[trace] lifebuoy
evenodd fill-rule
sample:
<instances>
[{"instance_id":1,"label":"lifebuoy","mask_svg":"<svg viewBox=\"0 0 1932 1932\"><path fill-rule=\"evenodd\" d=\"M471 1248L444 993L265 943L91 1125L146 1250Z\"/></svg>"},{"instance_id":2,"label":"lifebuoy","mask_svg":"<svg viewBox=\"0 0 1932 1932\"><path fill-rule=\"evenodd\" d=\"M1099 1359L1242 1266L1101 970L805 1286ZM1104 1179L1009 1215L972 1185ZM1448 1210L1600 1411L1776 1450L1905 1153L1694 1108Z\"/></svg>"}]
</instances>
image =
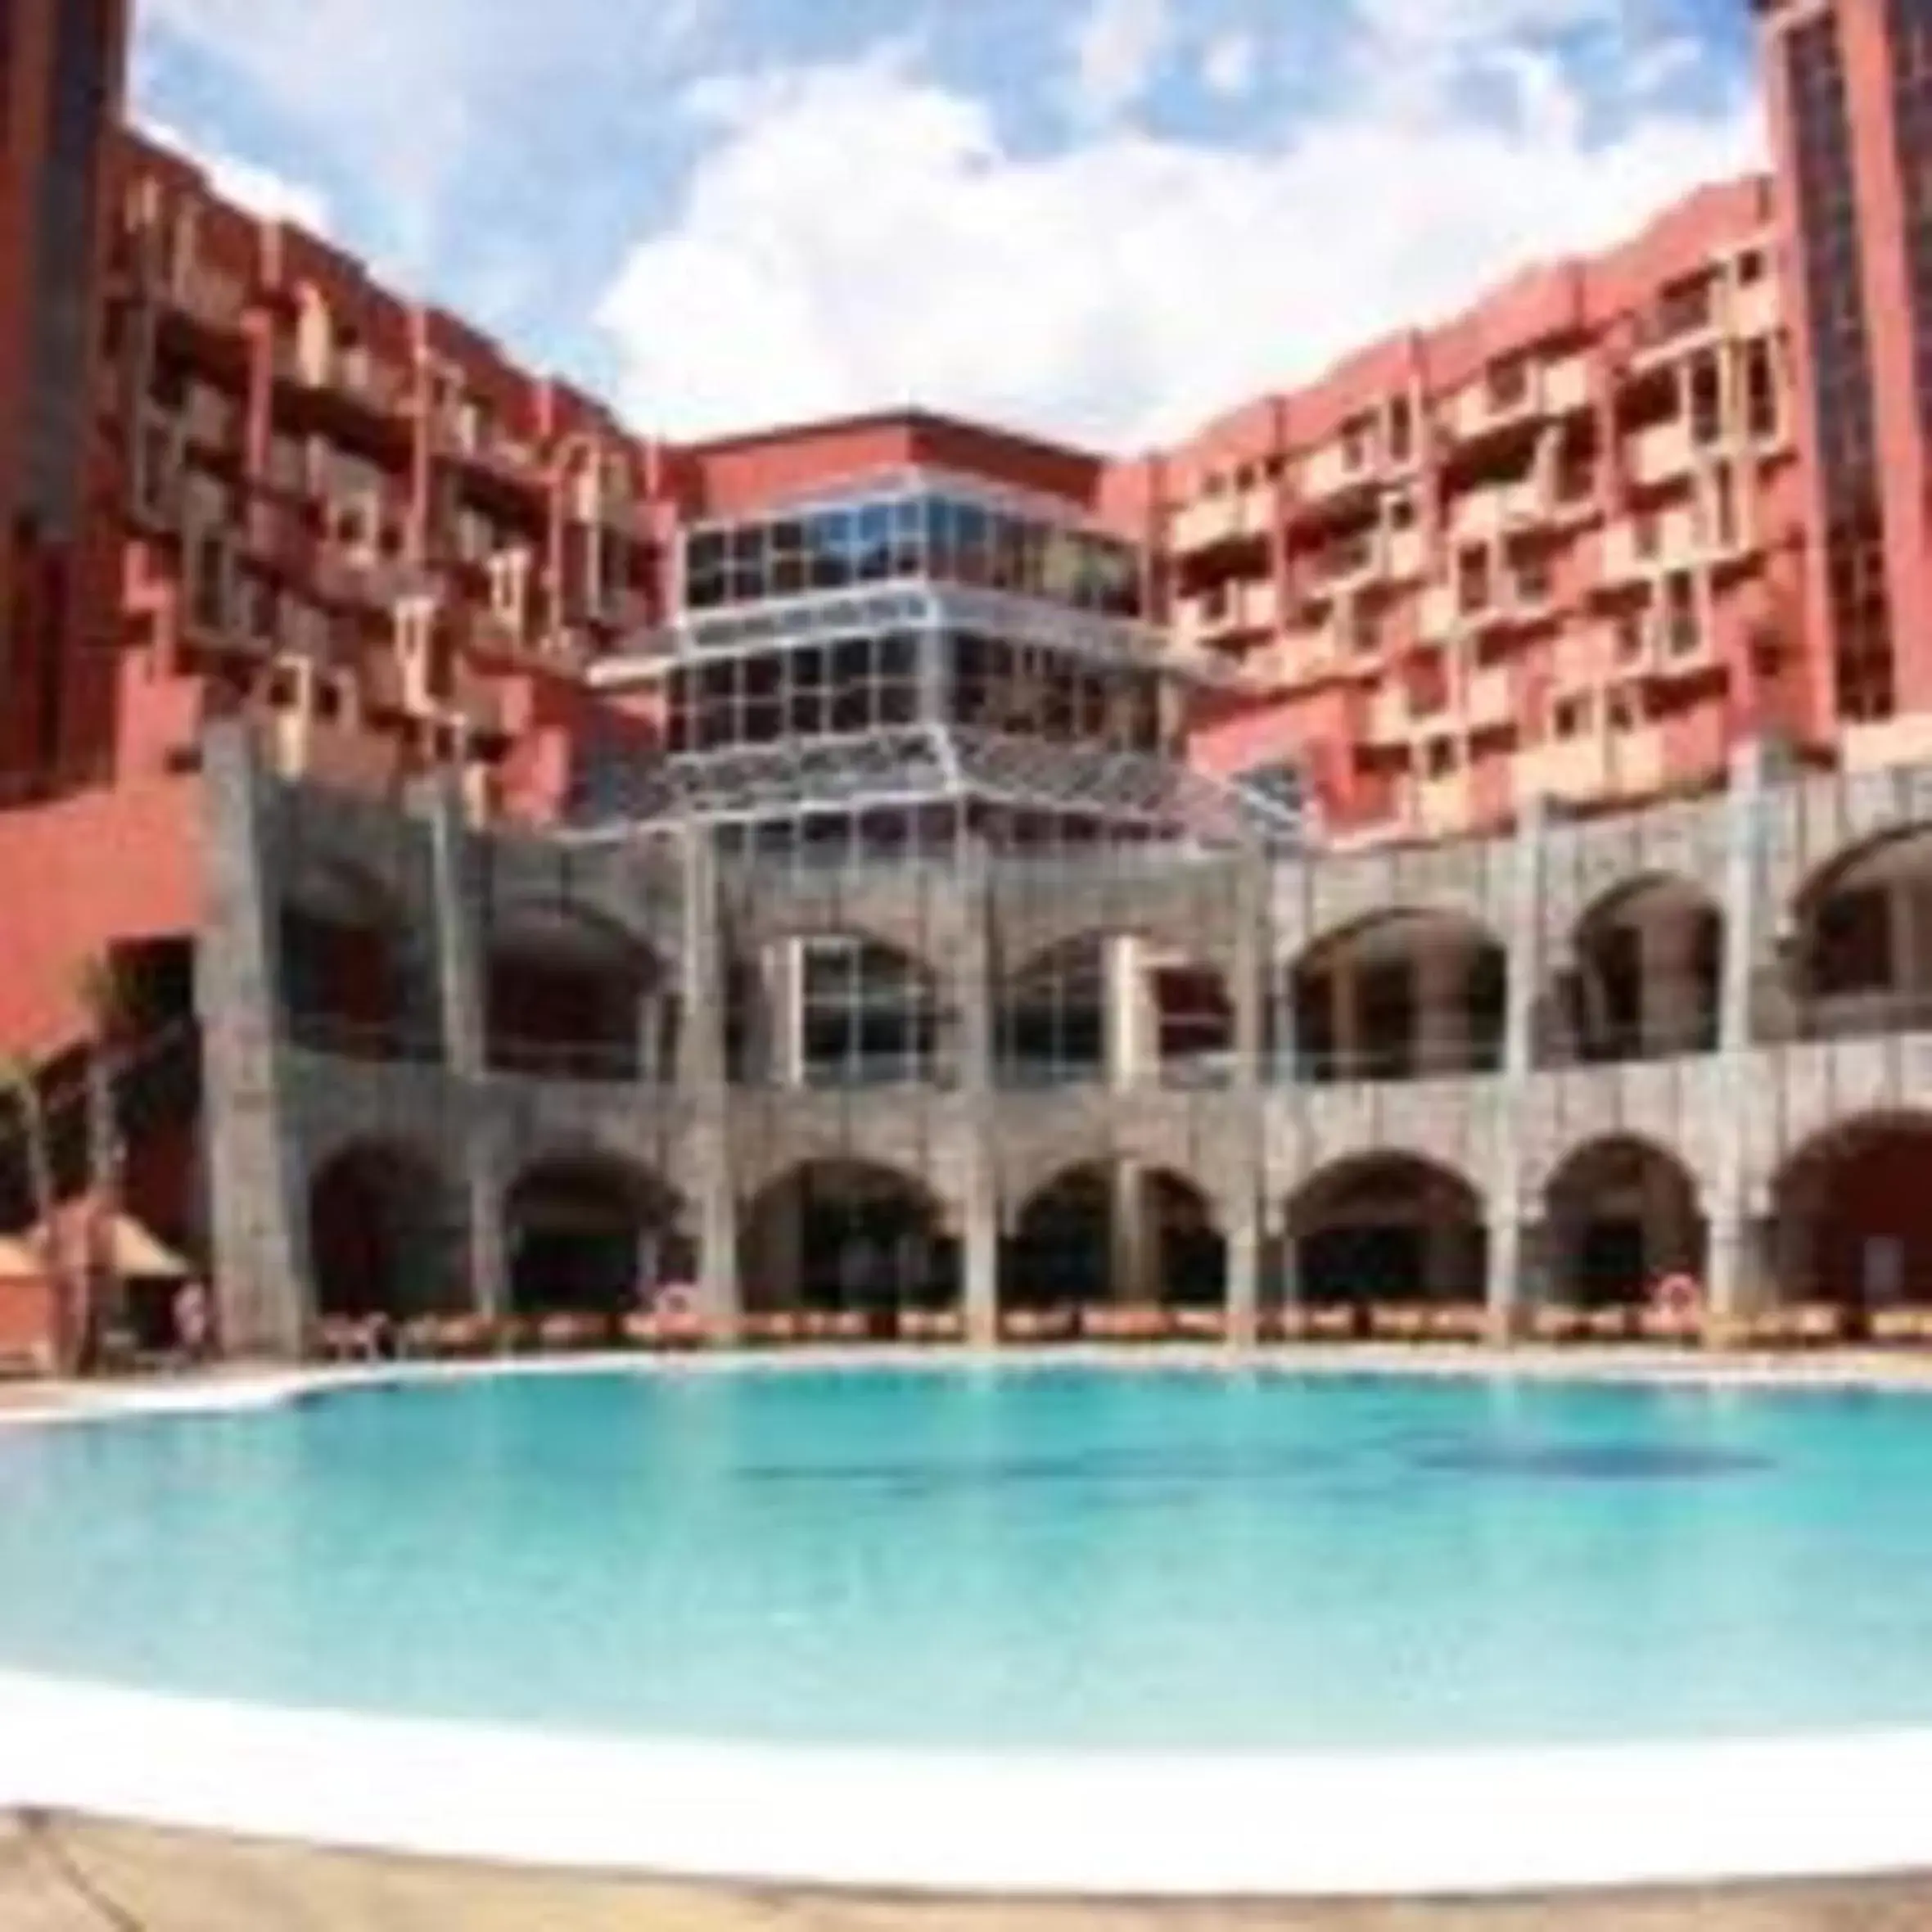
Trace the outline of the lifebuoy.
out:
<instances>
[{"instance_id":1,"label":"lifebuoy","mask_svg":"<svg viewBox=\"0 0 1932 1932\"><path fill-rule=\"evenodd\" d=\"M1653 1299L1658 1307L1668 1314L1693 1313L1702 1302L1702 1287L1696 1279L1686 1272L1678 1271L1663 1276L1657 1282L1653 1291Z\"/></svg>"}]
</instances>

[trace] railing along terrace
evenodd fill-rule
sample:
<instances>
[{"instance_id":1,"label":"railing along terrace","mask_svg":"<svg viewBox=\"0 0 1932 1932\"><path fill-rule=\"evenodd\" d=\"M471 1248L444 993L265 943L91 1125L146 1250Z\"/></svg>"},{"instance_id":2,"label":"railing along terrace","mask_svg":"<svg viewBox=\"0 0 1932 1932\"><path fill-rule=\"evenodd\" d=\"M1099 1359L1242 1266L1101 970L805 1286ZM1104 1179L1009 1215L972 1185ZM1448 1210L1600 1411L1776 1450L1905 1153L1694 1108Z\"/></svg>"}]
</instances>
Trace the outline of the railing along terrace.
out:
<instances>
[{"instance_id":1,"label":"railing along terrace","mask_svg":"<svg viewBox=\"0 0 1932 1932\"><path fill-rule=\"evenodd\" d=\"M1500 1037L1485 1036L1464 1040L1429 1040L1402 1036L1361 1042L1347 1048L1302 1043L1273 1056L1270 1069L1271 1084L1316 1084L1362 1083L1493 1074L1501 1071L1504 1045Z\"/></svg>"},{"instance_id":2,"label":"railing along terrace","mask_svg":"<svg viewBox=\"0 0 1932 1932\"><path fill-rule=\"evenodd\" d=\"M1932 1030L1932 988L1815 995L1800 1001L1795 1017L1797 1036L1811 1041Z\"/></svg>"},{"instance_id":3,"label":"railing along terrace","mask_svg":"<svg viewBox=\"0 0 1932 1932\"><path fill-rule=\"evenodd\" d=\"M1668 1059L1713 1053L1719 1045L1719 1021L1714 1005L1660 1019L1625 1020L1572 1031L1559 1041L1549 1057L1558 1064L1605 1064Z\"/></svg>"},{"instance_id":4,"label":"railing along terrace","mask_svg":"<svg viewBox=\"0 0 1932 1932\"><path fill-rule=\"evenodd\" d=\"M642 1055L635 1044L609 1040L539 1039L495 1036L488 1041L486 1058L490 1071L515 1075L591 1081L639 1082L647 1077Z\"/></svg>"},{"instance_id":5,"label":"railing along terrace","mask_svg":"<svg viewBox=\"0 0 1932 1932\"><path fill-rule=\"evenodd\" d=\"M446 1059L443 1038L436 1028L399 1021L374 1020L309 1009L288 1017L287 1035L295 1045L307 1050L344 1059L438 1064Z\"/></svg>"}]
</instances>

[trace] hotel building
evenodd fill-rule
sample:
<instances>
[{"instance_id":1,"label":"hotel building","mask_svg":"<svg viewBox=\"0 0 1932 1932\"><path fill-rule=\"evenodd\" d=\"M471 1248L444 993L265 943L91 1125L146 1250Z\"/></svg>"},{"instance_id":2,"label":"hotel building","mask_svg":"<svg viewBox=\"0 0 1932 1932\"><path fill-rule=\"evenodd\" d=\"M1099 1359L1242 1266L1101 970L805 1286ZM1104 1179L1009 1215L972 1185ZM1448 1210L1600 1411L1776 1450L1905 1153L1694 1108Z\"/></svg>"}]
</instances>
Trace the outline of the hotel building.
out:
<instances>
[{"instance_id":1,"label":"hotel building","mask_svg":"<svg viewBox=\"0 0 1932 1932\"><path fill-rule=\"evenodd\" d=\"M84 962L114 967L120 1201L214 1280L230 1347L292 1355L331 1314L619 1309L648 1280L688 1276L718 1320L792 1307L957 1307L980 1340L1017 1311L1098 1300L1197 1302L1244 1339L1298 1305L1474 1305L1505 1334L1546 1307L1614 1304L1689 1271L1721 1309L1931 1302L1932 938L1932 681L1921 280L1932 11L1897 0L1762 5L1772 173L1702 187L1603 255L1533 266L1466 313L1365 349L1312 385L1255 399L1176 448L1111 458L913 411L688 444L654 441L293 225L252 219L115 115L121 25L103 7L7 7L6 97L70 103L1 120L0 260L21 260L0 326L11 807L0 813L0 885L16 909L0 1032L41 1066L62 1194L87 1195L91 1167L66 1099L105 1029L76 995Z\"/></svg>"}]
</instances>

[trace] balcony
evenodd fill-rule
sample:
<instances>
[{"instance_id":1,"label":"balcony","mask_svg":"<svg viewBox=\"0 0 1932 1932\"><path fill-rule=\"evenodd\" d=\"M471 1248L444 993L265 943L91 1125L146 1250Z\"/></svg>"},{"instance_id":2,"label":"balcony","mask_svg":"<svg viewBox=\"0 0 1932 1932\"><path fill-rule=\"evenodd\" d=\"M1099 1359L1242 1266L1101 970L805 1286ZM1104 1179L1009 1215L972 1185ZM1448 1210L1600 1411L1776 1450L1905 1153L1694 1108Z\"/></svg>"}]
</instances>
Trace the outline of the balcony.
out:
<instances>
[{"instance_id":1,"label":"balcony","mask_svg":"<svg viewBox=\"0 0 1932 1932\"><path fill-rule=\"evenodd\" d=\"M1632 367L1641 371L1658 366L1713 339L1722 318L1724 304L1714 269L1712 273L1661 293L1638 321Z\"/></svg>"},{"instance_id":2,"label":"balcony","mask_svg":"<svg viewBox=\"0 0 1932 1932\"><path fill-rule=\"evenodd\" d=\"M391 739L363 728L323 721L305 711L275 714L269 721L270 748L278 766L287 776L303 778L332 788L366 794L380 794L394 788L400 772L399 748Z\"/></svg>"},{"instance_id":3,"label":"balcony","mask_svg":"<svg viewBox=\"0 0 1932 1932\"><path fill-rule=\"evenodd\" d=\"M293 342L279 345L275 359L278 377L319 395L351 404L360 415L388 419L399 417L409 404L413 387L409 372L404 366L385 360L361 345L343 350L321 339L316 332L305 331Z\"/></svg>"},{"instance_id":4,"label":"balcony","mask_svg":"<svg viewBox=\"0 0 1932 1932\"><path fill-rule=\"evenodd\" d=\"M1596 581L1599 589L1614 589L1643 583L1674 569L1687 568L1699 556L1697 521L1690 505L1673 505L1669 510L1647 518L1634 517L1605 526L1597 551Z\"/></svg>"},{"instance_id":5,"label":"balcony","mask_svg":"<svg viewBox=\"0 0 1932 1932\"><path fill-rule=\"evenodd\" d=\"M1542 370L1543 409L1551 416L1563 416L1587 412L1596 403L1594 373L1590 356L1580 352L1546 363Z\"/></svg>"},{"instance_id":6,"label":"balcony","mask_svg":"<svg viewBox=\"0 0 1932 1932\"><path fill-rule=\"evenodd\" d=\"M1303 595L1313 600L1342 596L1385 576L1388 551L1387 531L1379 524L1355 532L1345 539L1331 542L1305 555L1299 564Z\"/></svg>"},{"instance_id":7,"label":"balcony","mask_svg":"<svg viewBox=\"0 0 1932 1932\"><path fill-rule=\"evenodd\" d=\"M1451 537L1461 542L1494 539L1542 520L1546 512L1546 493L1541 476L1533 475L1512 483L1495 485L1464 493L1450 505L1448 524Z\"/></svg>"},{"instance_id":8,"label":"balcony","mask_svg":"<svg viewBox=\"0 0 1932 1932\"><path fill-rule=\"evenodd\" d=\"M1175 611L1175 641L1183 650L1210 648L1248 637L1266 634L1276 629L1281 614L1279 597L1273 579L1238 581L1198 598L1178 600Z\"/></svg>"},{"instance_id":9,"label":"balcony","mask_svg":"<svg viewBox=\"0 0 1932 1932\"><path fill-rule=\"evenodd\" d=\"M1589 801L1600 795L1609 783L1607 741L1600 732L1593 730L1531 746L1519 752L1514 761L1515 793L1519 802L1541 797L1555 801Z\"/></svg>"},{"instance_id":10,"label":"balcony","mask_svg":"<svg viewBox=\"0 0 1932 1932\"><path fill-rule=\"evenodd\" d=\"M1462 630L1464 621L1455 585L1439 582L1429 585L1423 591L1417 607L1417 634L1421 643L1438 643L1450 641Z\"/></svg>"},{"instance_id":11,"label":"balcony","mask_svg":"<svg viewBox=\"0 0 1932 1932\"><path fill-rule=\"evenodd\" d=\"M1446 423L1451 438L1458 441L1468 441L1523 425L1546 413L1544 365L1533 359L1525 358L1517 363L1487 372L1465 386L1450 399Z\"/></svg>"},{"instance_id":12,"label":"balcony","mask_svg":"<svg viewBox=\"0 0 1932 1932\"><path fill-rule=\"evenodd\" d=\"M174 309L212 332L228 334L239 330L246 311L247 289L238 278L184 256L178 260L162 293Z\"/></svg>"},{"instance_id":13,"label":"balcony","mask_svg":"<svg viewBox=\"0 0 1932 1932\"><path fill-rule=\"evenodd\" d=\"M1318 447L1306 460L1298 481L1301 500L1310 505L1320 505L1351 492L1371 487L1381 480L1387 467L1371 437L1352 438L1336 436Z\"/></svg>"},{"instance_id":14,"label":"balcony","mask_svg":"<svg viewBox=\"0 0 1932 1932\"><path fill-rule=\"evenodd\" d=\"M1730 334L1742 338L1773 336L1782 327L1783 316L1777 278L1767 272L1753 282L1737 285L1731 292L1728 323Z\"/></svg>"},{"instance_id":15,"label":"balcony","mask_svg":"<svg viewBox=\"0 0 1932 1932\"><path fill-rule=\"evenodd\" d=\"M1460 769L1438 777L1419 776L1411 781L1411 817L1417 830L1425 836L1447 836L1467 829L1473 815L1474 792L1471 775L1466 769Z\"/></svg>"},{"instance_id":16,"label":"balcony","mask_svg":"<svg viewBox=\"0 0 1932 1932\"><path fill-rule=\"evenodd\" d=\"M1391 582L1411 582L1426 576L1429 562L1429 544L1421 529L1412 525L1403 528L1390 528L1385 535L1384 575Z\"/></svg>"},{"instance_id":17,"label":"balcony","mask_svg":"<svg viewBox=\"0 0 1932 1932\"><path fill-rule=\"evenodd\" d=\"M1465 720L1470 731L1485 731L1508 726L1516 720L1517 711L1512 681L1506 666L1498 665L1474 670L1466 681L1463 708Z\"/></svg>"},{"instance_id":18,"label":"balcony","mask_svg":"<svg viewBox=\"0 0 1932 1932\"><path fill-rule=\"evenodd\" d=\"M1266 536L1274 519L1274 496L1269 490L1252 490L1242 492L1223 491L1197 499L1180 509L1173 518L1171 546L1176 555L1195 555L1221 546Z\"/></svg>"},{"instance_id":19,"label":"balcony","mask_svg":"<svg viewBox=\"0 0 1932 1932\"><path fill-rule=\"evenodd\" d=\"M1641 487L1652 487L1687 478L1693 470L1695 453L1688 418L1681 417L1637 432L1627 440L1625 450L1627 471L1632 482Z\"/></svg>"},{"instance_id":20,"label":"balcony","mask_svg":"<svg viewBox=\"0 0 1932 1932\"><path fill-rule=\"evenodd\" d=\"M1276 691L1292 691L1334 675L1346 662L1347 653L1338 627L1333 622L1298 627L1288 632L1279 643L1261 653L1257 670L1267 680L1266 688Z\"/></svg>"}]
</instances>

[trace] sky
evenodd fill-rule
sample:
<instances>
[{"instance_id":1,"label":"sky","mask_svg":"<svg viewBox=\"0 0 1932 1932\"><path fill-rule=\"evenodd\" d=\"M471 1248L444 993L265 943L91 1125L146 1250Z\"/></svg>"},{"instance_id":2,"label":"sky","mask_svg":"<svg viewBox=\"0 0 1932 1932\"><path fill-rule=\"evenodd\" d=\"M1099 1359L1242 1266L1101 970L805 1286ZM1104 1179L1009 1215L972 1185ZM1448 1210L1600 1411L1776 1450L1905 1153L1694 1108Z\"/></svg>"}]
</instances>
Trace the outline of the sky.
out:
<instances>
[{"instance_id":1,"label":"sky","mask_svg":"<svg viewBox=\"0 0 1932 1932\"><path fill-rule=\"evenodd\" d=\"M1126 453L1183 434L1255 395L1293 385L1375 335L1444 314L1526 260L1606 244L1695 183L1762 165L1763 138L1745 0L137 0L133 110L149 131L194 155L236 200L316 228L406 291L463 314L523 359L608 397L641 432L683 438L911 402Z\"/></svg>"}]
</instances>

